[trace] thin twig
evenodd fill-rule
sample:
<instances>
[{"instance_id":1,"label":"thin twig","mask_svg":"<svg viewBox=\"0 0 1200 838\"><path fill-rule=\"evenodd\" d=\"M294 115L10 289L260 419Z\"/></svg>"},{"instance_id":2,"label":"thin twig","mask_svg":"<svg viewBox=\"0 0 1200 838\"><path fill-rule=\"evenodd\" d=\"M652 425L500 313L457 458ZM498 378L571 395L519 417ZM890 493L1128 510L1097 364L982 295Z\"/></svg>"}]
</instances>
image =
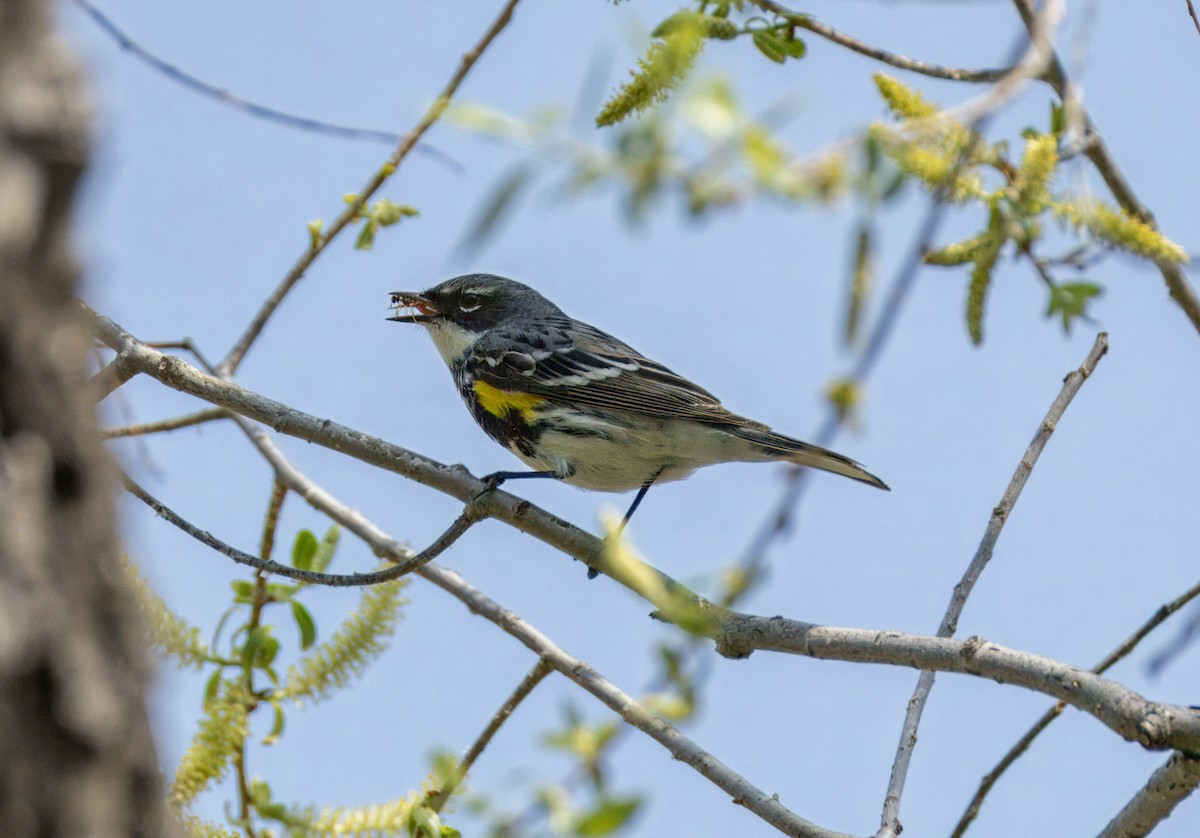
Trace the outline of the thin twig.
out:
<instances>
[{"instance_id":1,"label":"thin twig","mask_svg":"<svg viewBox=\"0 0 1200 838\"><path fill-rule=\"evenodd\" d=\"M334 587L354 587L378 584L411 573L434 559L449 547L479 519L479 513L470 506L428 547L416 555L407 550L404 558L392 558L397 564L375 572L360 574L331 574L302 570L270 560L266 561L237 549L190 523L164 504L127 476L123 474L122 479L126 490L155 510L158 515L197 540L236 562L264 572L282 576L310 584Z\"/></svg>"},{"instance_id":2,"label":"thin twig","mask_svg":"<svg viewBox=\"0 0 1200 838\"><path fill-rule=\"evenodd\" d=\"M1098 834L1098 838L1140 838L1149 834L1157 825L1170 816L1175 806L1192 793L1200 782L1200 759L1176 752L1161 766L1153 774L1148 782L1107 826Z\"/></svg>"},{"instance_id":3,"label":"thin twig","mask_svg":"<svg viewBox=\"0 0 1200 838\"><path fill-rule=\"evenodd\" d=\"M1066 376L1062 387L1017 466L1009 484L993 511L980 543L967 569L956 586L937 632L937 637L949 637L954 634L967 599L990 559L1001 532L1041 454L1067 408L1108 348L1107 334L1101 332L1081 366ZM893 838L900 834L899 807L910 761L917 739L917 729L935 679L935 673L927 671L921 674L916 688L908 703L906 715L892 769L882 814L879 838Z\"/></svg>"},{"instance_id":4,"label":"thin twig","mask_svg":"<svg viewBox=\"0 0 1200 838\"><path fill-rule=\"evenodd\" d=\"M278 285L266 299L246 330L219 365L218 369L223 378L232 376L248 351L289 291L304 275L308 268L342 230L358 218L369 200L395 171L424 135L442 115L465 78L488 47L508 24L519 0L507 0L503 8L476 45L463 56L453 76L413 129L403 137L387 161L358 192L356 198L325 228L320 236L296 261Z\"/></svg>"},{"instance_id":5,"label":"thin twig","mask_svg":"<svg viewBox=\"0 0 1200 838\"><path fill-rule=\"evenodd\" d=\"M759 789L666 721L652 714L638 702L602 676L588 664L572 656L528 623L465 582L459 574L432 563L420 570L418 574L463 602L471 612L482 616L515 638L565 676L615 711L630 725L646 734L666 748L674 758L690 766L731 796L735 804L741 805L787 835L802 838L850 838L814 824L796 815L780 802L777 795L769 794Z\"/></svg>"},{"instance_id":6,"label":"thin twig","mask_svg":"<svg viewBox=\"0 0 1200 838\"><path fill-rule=\"evenodd\" d=\"M1200 17L1198 17L1194 6L1192 0L1187 0L1187 9L1197 29L1198 33L1200 33Z\"/></svg>"},{"instance_id":7,"label":"thin twig","mask_svg":"<svg viewBox=\"0 0 1200 838\"><path fill-rule=\"evenodd\" d=\"M171 431L217 420L230 418L231 414L223 408L210 408L181 416L154 422L102 429L101 436L105 439L112 439L139 436Z\"/></svg>"},{"instance_id":8,"label":"thin twig","mask_svg":"<svg viewBox=\"0 0 1200 838\"><path fill-rule=\"evenodd\" d=\"M119 48L135 57L157 72L193 91L255 117L293 128L342 139L382 143L394 146L403 139L401 135L385 131L344 126L286 112L242 98L224 89L214 86L170 63L139 44L111 18L87 0L74 0L77 6L96 23L99 28L115 41ZM446 153L421 143L416 150L427 155L452 171L462 171L461 165Z\"/></svg>"},{"instance_id":9,"label":"thin twig","mask_svg":"<svg viewBox=\"0 0 1200 838\"><path fill-rule=\"evenodd\" d=\"M277 479L274 484L266 516L265 516L259 556L264 561L270 561L275 543L275 536L282 505L287 495L288 487Z\"/></svg>"},{"instance_id":10,"label":"thin twig","mask_svg":"<svg viewBox=\"0 0 1200 838\"><path fill-rule=\"evenodd\" d=\"M1060 701L1048 709L1012 747L984 778L954 829L950 838L960 838L978 815L984 800L991 789L1003 774L1028 748L1037 737L1065 710L1066 704ZM1200 582L1170 602L1163 605L1135 631L1100 661L1091 671L1096 674L1102 674L1133 651L1144 638L1187 604L1200 595Z\"/></svg>"},{"instance_id":11,"label":"thin twig","mask_svg":"<svg viewBox=\"0 0 1200 838\"><path fill-rule=\"evenodd\" d=\"M213 375L217 374L216 368L190 337L185 337L179 340L167 341L147 341L146 345L156 349L183 349L193 356L205 371Z\"/></svg>"},{"instance_id":12,"label":"thin twig","mask_svg":"<svg viewBox=\"0 0 1200 838\"><path fill-rule=\"evenodd\" d=\"M424 805L439 813L461 784L475 762L486 748L498 730L508 719L520 704L554 668L548 659L540 657L535 665L494 715L457 765L454 776L446 785L428 798Z\"/></svg>"},{"instance_id":13,"label":"thin twig","mask_svg":"<svg viewBox=\"0 0 1200 838\"><path fill-rule=\"evenodd\" d=\"M860 54L897 68L940 79L978 83L994 83L1010 72L1011 68L987 70L946 67L913 59L873 46L819 22L808 15L792 11L772 0L752 0L755 5L786 20L795 27L803 29Z\"/></svg>"}]
</instances>

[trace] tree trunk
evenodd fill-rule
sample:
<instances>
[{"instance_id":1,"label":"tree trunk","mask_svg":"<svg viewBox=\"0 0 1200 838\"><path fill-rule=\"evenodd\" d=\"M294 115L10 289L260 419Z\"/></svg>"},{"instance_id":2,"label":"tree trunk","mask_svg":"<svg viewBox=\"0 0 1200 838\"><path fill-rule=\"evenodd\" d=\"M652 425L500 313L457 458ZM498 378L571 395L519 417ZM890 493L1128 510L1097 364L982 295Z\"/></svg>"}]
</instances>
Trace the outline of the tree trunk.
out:
<instances>
[{"instance_id":1,"label":"tree trunk","mask_svg":"<svg viewBox=\"0 0 1200 838\"><path fill-rule=\"evenodd\" d=\"M70 246L71 208L87 154L88 105L80 74L69 52L53 32L53 8L49 0L0 0L0 836L159 836L173 830L165 810L143 694L150 673L144 643L118 563L110 465L97 434L94 401L84 367L89 344L73 302L77 275Z\"/></svg>"}]
</instances>

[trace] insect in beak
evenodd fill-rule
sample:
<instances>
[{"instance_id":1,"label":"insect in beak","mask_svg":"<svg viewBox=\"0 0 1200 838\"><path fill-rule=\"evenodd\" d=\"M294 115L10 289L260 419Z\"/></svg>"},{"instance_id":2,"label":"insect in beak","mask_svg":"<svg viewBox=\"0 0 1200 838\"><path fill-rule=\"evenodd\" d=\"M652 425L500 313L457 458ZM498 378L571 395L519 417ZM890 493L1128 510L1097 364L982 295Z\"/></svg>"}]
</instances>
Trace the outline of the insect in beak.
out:
<instances>
[{"instance_id":1,"label":"insect in beak","mask_svg":"<svg viewBox=\"0 0 1200 838\"><path fill-rule=\"evenodd\" d=\"M437 307L429 300L417 292L391 292L390 306L396 315L386 319L396 322L405 322L422 323L429 322L439 314ZM412 309L406 312L401 309Z\"/></svg>"}]
</instances>

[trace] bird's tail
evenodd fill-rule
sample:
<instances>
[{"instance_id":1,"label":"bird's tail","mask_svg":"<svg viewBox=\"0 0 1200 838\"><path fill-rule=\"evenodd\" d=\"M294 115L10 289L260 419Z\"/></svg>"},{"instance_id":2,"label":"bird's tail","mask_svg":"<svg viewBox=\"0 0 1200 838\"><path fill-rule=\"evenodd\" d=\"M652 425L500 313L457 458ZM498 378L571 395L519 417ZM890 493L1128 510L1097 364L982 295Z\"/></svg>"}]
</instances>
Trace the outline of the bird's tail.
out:
<instances>
[{"instance_id":1,"label":"bird's tail","mask_svg":"<svg viewBox=\"0 0 1200 838\"><path fill-rule=\"evenodd\" d=\"M851 478L890 492L889 487L880 479L866 470L862 465L838 453L779 434L767 428L744 427L738 429L735 433L755 446L758 452L769 458L790 462L802 466L816 468Z\"/></svg>"}]
</instances>

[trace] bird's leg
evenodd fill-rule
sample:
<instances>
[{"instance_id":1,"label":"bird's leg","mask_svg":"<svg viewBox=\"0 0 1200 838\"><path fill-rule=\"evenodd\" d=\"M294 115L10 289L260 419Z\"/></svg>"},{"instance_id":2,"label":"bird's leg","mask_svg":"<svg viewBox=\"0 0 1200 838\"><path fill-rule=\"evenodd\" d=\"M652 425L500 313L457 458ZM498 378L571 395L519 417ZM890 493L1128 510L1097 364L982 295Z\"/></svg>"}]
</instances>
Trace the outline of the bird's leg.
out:
<instances>
[{"instance_id":1,"label":"bird's leg","mask_svg":"<svg viewBox=\"0 0 1200 838\"><path fill-rule=\"evenodd\" d=\"M613 538L619 538L627 524L647 493L649 489L661 474L663 469L660 468L642 485L629 508L625 514L621 522L611 536ZM597 577L600 572L593 568L589 568L587 574L589 579L593 579Z\"/></svg>"},{"instance_id":2,"label":"bird's leg","mask_svg":"<svg viewBox=\"0 0 1200 838\"><path fill-rule=\"evenodd\" d=\"M552 478L561 479L562 475L552 469L543 471L524 471L520 472L504 471L497 471L485 476L480 480L486 485L472 500L476 500L485 494L497 488L508 480L538 478Z\"/></svg>"}]
</instances>

